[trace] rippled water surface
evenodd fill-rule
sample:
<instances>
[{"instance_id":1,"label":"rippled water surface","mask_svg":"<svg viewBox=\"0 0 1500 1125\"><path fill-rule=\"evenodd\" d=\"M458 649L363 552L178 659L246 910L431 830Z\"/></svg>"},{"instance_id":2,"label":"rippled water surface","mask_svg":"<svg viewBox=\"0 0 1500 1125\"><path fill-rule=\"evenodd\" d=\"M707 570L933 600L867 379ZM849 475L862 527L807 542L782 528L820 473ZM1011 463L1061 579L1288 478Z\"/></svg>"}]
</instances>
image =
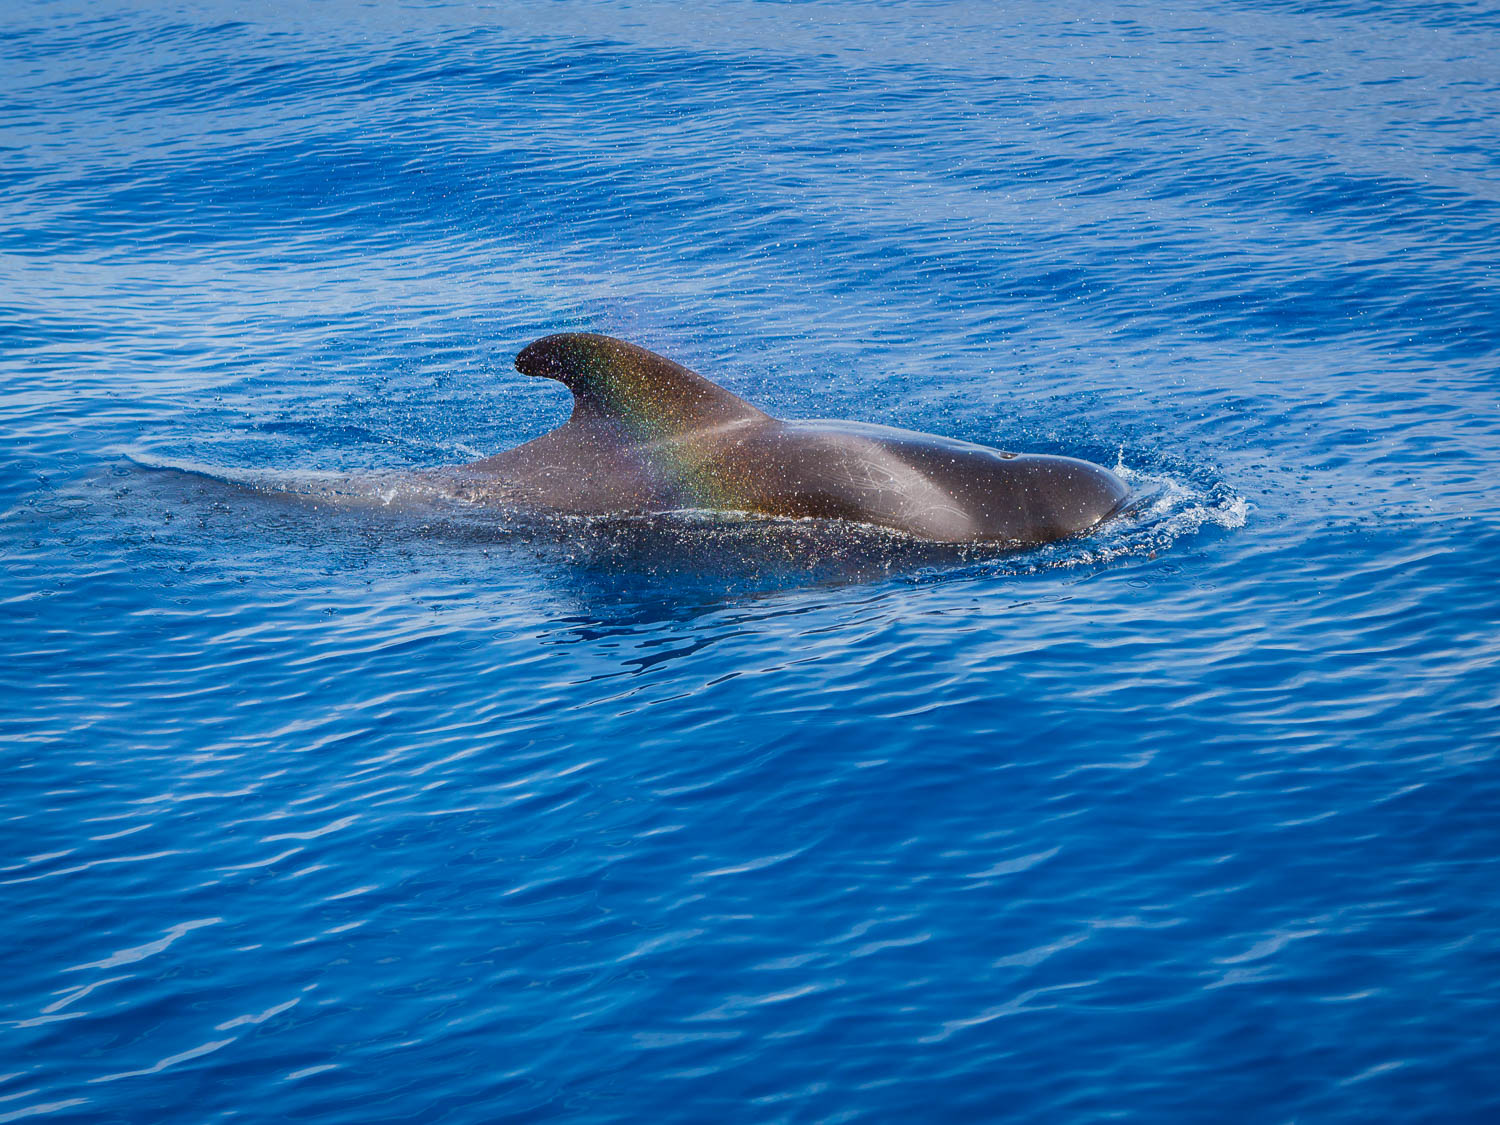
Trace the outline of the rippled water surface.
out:
<instances>
[{"instance_id":1,"label":"rippled water surface","mask_svg":"<svg viewBox=\"0 0 1500 1125\"><path fill-rule=\"evenodd\" d=\"M962 3L619 3L288 7L16 1L0 21L0 1122L1127 1120L1497 1120L1500 1100L1500 9L1478 2ZM527 340L567 328L614 333L685 362L780 416L854 418L1119 466L1138 508L1091 538L1021 554L936 547L849 525L704 517L530 521L283 492L277 482L461 463L540 434L566 417L567 393L510 369Z\"/></svg>"}]
</instances>

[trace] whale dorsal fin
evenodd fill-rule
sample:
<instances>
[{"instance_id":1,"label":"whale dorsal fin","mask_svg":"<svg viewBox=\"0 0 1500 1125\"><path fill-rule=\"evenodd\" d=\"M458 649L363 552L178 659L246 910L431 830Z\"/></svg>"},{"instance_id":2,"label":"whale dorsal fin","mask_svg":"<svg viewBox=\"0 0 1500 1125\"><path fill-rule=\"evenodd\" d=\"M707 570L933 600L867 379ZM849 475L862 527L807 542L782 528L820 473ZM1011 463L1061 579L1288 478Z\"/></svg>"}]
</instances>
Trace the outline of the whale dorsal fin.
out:
<instances>
[{"instance_id":1,"label":"whale dorsal fin","mask_svg":"<svg viewBox=\"0 0 1500 1125\"><path fill-rule=\"evenodd\" d=\"M518 354L514 365L523 374L557 379L574 394L573 421L610 423L622 427L636 439L647 440L740 422L767 419L767 415L745 401L681 365L638 346L608 336L585 333L565 333L548 336L531 343Z\"/></svg>"}]
</instances>

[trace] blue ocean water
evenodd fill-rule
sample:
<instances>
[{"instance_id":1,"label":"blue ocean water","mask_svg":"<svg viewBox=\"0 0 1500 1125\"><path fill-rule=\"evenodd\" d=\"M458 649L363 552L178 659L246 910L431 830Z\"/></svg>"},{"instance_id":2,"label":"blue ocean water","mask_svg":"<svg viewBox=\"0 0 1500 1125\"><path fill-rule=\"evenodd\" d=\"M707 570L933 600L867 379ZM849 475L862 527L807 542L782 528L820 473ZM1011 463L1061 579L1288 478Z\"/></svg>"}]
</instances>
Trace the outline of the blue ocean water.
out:
<instances>
[{"instance_id":1,"label":"blue ocean water","mask_svg":"<svg viewBox=\"0 0 1500 1125\"><path fill-rule=\"evenodd\" d=\"M1481 2L1226 0L1165 4L630 2L263 6L16 0L0 22L0 1122L418 1121L1497 1120L1500 1106L1500 10ZM1141 506L1090 539L1014 554L923 546L846 526L699 518L521 523L283 494L273 482L463 462L540 434L566 417L567 393L510 370L519 346L559 329L606 331L671 355L781 416L857 418L1119 466Z\"/></svg>"}]
</instances>

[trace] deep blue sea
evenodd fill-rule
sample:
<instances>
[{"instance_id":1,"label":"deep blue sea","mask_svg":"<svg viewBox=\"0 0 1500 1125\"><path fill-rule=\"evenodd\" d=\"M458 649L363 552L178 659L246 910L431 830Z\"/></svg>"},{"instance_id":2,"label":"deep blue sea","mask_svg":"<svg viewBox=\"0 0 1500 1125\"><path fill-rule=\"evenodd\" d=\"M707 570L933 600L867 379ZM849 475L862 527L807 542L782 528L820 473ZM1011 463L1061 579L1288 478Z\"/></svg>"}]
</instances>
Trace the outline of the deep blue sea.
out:
<instances>
[{"instance_id":1,"label":"deep blue sea","mask_svg":"<svg viewBox=\"0 0 1500 1125\"><path fill-rule=\"evenodd\" d=\"M1500 6L1466 0L773 3L742 0L387 5L11 0L0 28L0 1123L417 1122L1500 1121ZM527 341L563 329L609 332L681 361L777 415L877 422L1117 467L1138 506L1091 537L1022 553L932 546L852 525L705 515L556 521L333 501L298 482L465 462L542 434L567 418L567 391L511 368Z\"/></svg>"}]
</instances>

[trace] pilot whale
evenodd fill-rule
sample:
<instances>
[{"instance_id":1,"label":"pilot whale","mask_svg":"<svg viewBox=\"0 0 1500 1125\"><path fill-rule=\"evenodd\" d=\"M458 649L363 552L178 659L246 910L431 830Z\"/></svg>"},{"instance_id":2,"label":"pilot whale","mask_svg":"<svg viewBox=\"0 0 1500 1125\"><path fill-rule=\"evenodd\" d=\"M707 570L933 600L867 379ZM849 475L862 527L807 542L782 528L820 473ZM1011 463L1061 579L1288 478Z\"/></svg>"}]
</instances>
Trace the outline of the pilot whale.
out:
<instances>
[{"instance_id":1,"label":"pilot whale","mask_svg":"<svg viewBox=\"0 0 1500 1125\"><path fill-rule=\"evenodd\" d=\"M574 395L568 422L530 442L475 462L419 473L430 486L473 503L514 505L582 515L643 514L695 508L773 516L834 518L872 524L931 541L1033 545L1085 533L1124 507L1130 490L1115 474L1093 463L1067 457L1011 453L945 437L850 421L777 419L678 363L623 340L590 333L561 333L537 340L520 351L514 365L524 375L558 380Z\"/></svg>"}]
</instances>

